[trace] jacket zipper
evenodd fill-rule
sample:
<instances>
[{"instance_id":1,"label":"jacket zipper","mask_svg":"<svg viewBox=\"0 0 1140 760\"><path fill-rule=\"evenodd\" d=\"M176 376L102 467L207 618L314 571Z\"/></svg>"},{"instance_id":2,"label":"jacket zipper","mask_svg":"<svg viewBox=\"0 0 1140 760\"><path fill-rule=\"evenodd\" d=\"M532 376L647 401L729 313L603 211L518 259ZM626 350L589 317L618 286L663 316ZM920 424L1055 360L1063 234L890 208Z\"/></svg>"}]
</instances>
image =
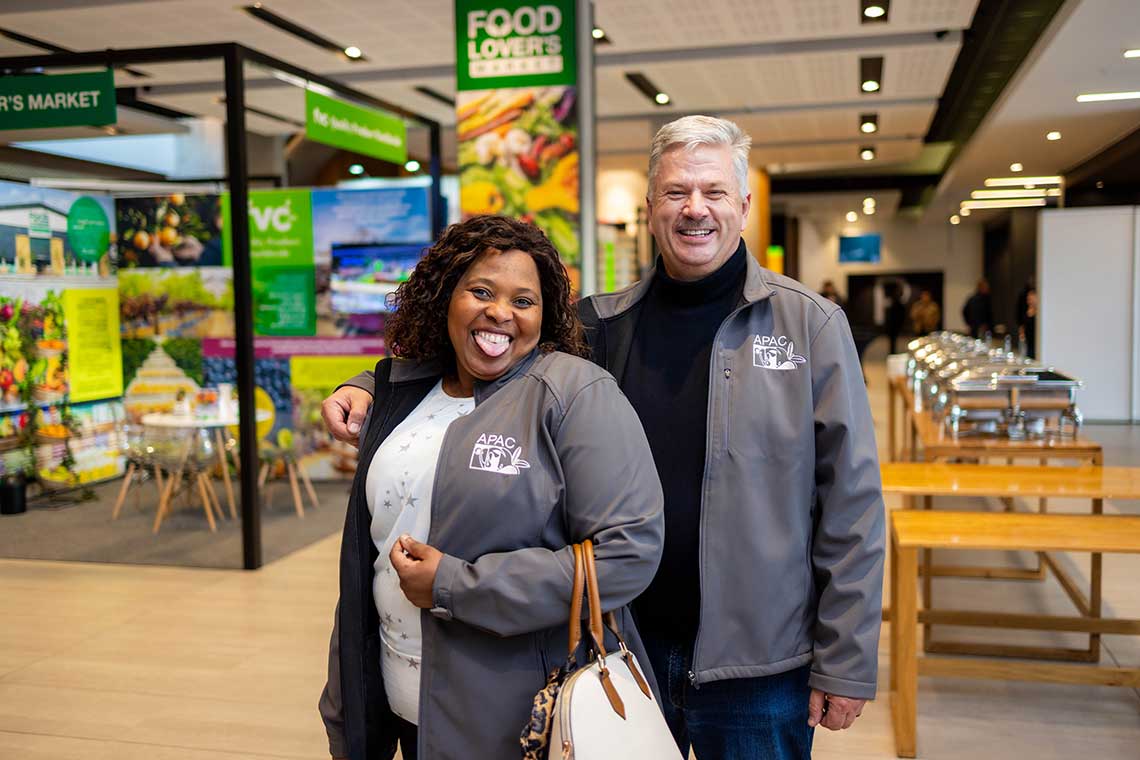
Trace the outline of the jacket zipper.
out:
<instances>
[{"instance_id":1,"label":"jacket zipper","mask_svg":"<svg viewBox=\"0 0 1140 760\"><path fill-rule=\"evenodd\" d=\"M448 441L452 428L450 424L445 430L442 438L433 476L432 497L429 505L430 515L429 533L425 541L428 545L433 546L434 530L438 523L435 509L438 491L436 487L438 480ZM425 713L426 696L428 692L424 682L427 677L428 670L426 653L430 646L427 633L430 629L422 624L422 618L425 614L430 615L430 610L420 610L421 620L421 653L420 684L418 700L418 707L419 725L422 726ZM417 731L417 751L420 756L426 756L425 746L427 731Z\"/></svg>"},{"instance_id":2,"label":"jacket zipper","mask_svg":"<svg viewBox=\"0 0 1140 760\"><path fill-rule=\"evenodd\" d=\"M713 349L710 355L709 376L709 396L706 414L706 454L702 482L700 510L699 551L699 586L701 594L697 633L695 639L688 678L693 687L699 690L700 686L697 663L704 618L704 608L706 596L704 585L705 580L706 530L706 498L709 479L709 472L713 448L712 433L713 412L714 406L712 395L715 391L715 372L722 331L735 317L752 304L746 302L731 312L719 326L714 336Z\"/></svg>"}]
</instances>

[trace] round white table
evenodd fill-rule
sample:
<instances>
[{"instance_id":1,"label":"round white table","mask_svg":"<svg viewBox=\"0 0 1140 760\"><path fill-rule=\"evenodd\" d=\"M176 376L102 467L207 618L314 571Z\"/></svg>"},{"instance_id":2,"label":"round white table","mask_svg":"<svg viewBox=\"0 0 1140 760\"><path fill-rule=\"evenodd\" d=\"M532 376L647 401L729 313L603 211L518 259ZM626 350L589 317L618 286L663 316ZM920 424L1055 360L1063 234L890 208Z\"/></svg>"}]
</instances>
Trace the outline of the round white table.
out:
<instances>
[{"instance_id":1,"label":"round white table","mask_svg":"<svg viewBox=\"0 0 1140 760\"><path fill-rule=\"evenodd\" d=\"M231 518L237 519L235 498L226 455L225 442L222 433L223 428L236 426L240 423L237 417L228 417L150 413L141 418L142 426L169 429L213 430L214 442L222 472ZM162 493L152 532L157 533L168 509L177 484L181 481L183 471L191 449L191 438L187 437L177 470ZM211 485L200 472L198 479L198 485L210 531L217 531L211 506L216 507L220 516L223 512ZM267 410L256 410L255 420L260 423L270 419L271 413Z\"/></svg>"}]
</instances>

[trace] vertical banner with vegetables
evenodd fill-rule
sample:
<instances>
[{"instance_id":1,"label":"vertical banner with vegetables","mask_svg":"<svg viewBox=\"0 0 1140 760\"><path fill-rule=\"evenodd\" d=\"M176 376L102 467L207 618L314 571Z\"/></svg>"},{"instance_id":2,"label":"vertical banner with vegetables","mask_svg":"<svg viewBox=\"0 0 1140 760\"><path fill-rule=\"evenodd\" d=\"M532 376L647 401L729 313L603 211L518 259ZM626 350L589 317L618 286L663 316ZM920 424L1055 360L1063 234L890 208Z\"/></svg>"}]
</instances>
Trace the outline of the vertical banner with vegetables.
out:
<instances>
[{"instance_id":1,"label":"vertical banner with vegetables","mask_svg":"<svg viewBox=\"0 0 1140 760\"><path fill-rule=\"evenodd\" d=\"M456 0L457 84L457 128L462 216L496 212L534 222L548 235L560 253L578 291L580 276L579 152L577 114L575 0Z\"/></svg>"}]
</instances>

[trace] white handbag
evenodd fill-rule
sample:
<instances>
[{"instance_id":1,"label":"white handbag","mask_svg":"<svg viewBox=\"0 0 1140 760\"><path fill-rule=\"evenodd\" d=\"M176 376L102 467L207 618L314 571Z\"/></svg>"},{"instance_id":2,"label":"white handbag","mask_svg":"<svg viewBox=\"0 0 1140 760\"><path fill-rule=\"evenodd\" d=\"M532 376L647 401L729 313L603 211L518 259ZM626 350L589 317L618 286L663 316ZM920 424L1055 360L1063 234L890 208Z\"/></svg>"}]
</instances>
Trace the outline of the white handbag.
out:
<instances>
[{"instance_id":1,"label":"white handbag","mask_svg":"<svg viewBox=\"0 0 1140 760\"><path fill-rule=\"evenodd\" d=\"M550 760L683 760L634 654L625 645L612 612L602 615L592 542L573 545L575 560L574 589L570 613L568 664L552 674L547 687L536 697L532 723L523 734L524 757L542 757L538 744L548 744L546 757ZM583 585L589 606L589 663L576 668L575 660L581 637L581 613ZM603 622L619 640L619 651L606 654L603 643ZM528 754L528 734L532 751Z\"/></svg>"}]
</instances>

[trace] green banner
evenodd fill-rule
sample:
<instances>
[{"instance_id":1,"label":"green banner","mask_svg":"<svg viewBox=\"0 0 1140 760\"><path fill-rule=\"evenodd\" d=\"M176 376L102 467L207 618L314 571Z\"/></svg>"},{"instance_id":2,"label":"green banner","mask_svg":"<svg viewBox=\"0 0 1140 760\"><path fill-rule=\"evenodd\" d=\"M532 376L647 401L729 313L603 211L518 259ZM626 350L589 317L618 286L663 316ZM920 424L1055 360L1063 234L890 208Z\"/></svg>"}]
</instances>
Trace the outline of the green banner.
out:
<instances>
[{"instance_id":1,"label":"green banner","mask_svg":"<svg viewBox=\"0 0 1140 760\"><path fill-rule=\"evenodd\" d=\"M576 83L575 0L551 0L541 3L524 0L456 0L455 10L457 55L457 91L534 86L568 85Z\"/></svg>"},{"instance_id":2,"label":"green banner","mask_svg":"<svg viewBox=\"0 0 1140 760\"><path fill-rule=\"evenodd\" d=\"M114 124L117 118L113 72L109 70L87 73L31 76L0 76L0 130L29 129L52 127L83 126L98 126Z\"/></svg>"},{"instance_id":3,"label":"green banner","mask_svg":"<svg viewBox=\"0 0 1140 760\"><path fill-rule=\"evenodd\" d=\"M255 311L254 316L255 334L267 336L294 335L314 335L316 327L315 283L311 196L308 188L256 191L249 193L249 229Z\"/></svg>"},{"instance_id":4,"label":"green banner","mask_svg":"<svg viewBox=\"0 0 1140 760\"><path fill-rule=\"evenodd\" d=\"M395 163L405 163L407 156L406 125L402 119L386 112L359 106L306 90L306 137L315 141Z\"/></svg>"},{"instance_id":5,"label":"green banner","mask_svg":"<svg viewBox=\"0 0 1140 760\"><path fill-rule=\"evenodd\" d=\"M255 335L262 336L311 336L316 334L315 270L313 241L311 191L307 188L300 189L258 190L249 192L249 224ZM232 239L226 233L222 258L226 267L232 266ZM230 230L231 210L227 193L222 197L223 227Z\"/></svg>"}]
</instances>

